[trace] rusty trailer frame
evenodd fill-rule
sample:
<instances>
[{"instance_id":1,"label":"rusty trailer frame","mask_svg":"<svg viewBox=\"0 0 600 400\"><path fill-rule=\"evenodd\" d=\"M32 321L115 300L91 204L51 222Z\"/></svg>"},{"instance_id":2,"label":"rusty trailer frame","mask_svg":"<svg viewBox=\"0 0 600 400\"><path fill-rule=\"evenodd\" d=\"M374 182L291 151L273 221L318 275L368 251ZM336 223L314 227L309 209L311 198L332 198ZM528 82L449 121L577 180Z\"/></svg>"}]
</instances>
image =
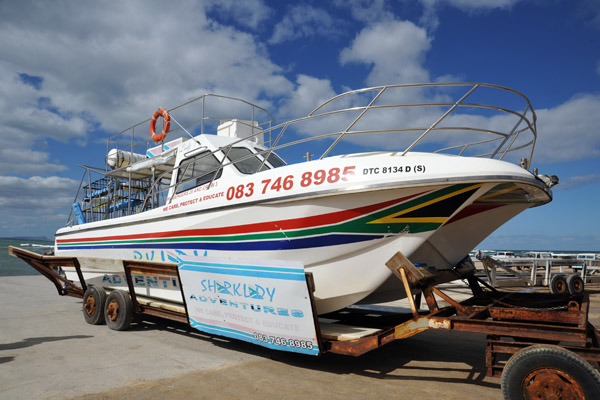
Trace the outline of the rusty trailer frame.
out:
<instances>
[{"instance_id":1,"label":"rusty trailer frame","mask_svg":"<svg viewBox=\"0 0 600 400\"><path fill-rule=\"evenodd\" d=\"M585 293L578 296L560 297L547 293L500 292L472 274L456 277L467 281L474 296L459 303L430 283L433 275L427 269L417 267L399 252L385 264L404 284L412 313L402 316L383 311L379 313L368 308L353 308L324 316L331 319L339 318L346 323L379 328L378 333L360 338L343 341L326 341L327 350L335 353L358 356L396 340L410 337L427 330L444 330L485 334L487 338L485 357L487 376L499 377L509 356L526 347L543 343L560 346L578 355L595 366L600 367L600 334L588 320L589 304L589 295ZM451 305L440 308L434 294ZM424 296L429 311L420 311L420 302Z\"/></svg>"},{"instance_id":2,"label":"rusty trailer frame","mask_svg":"<svg viewBox=\"0 0 600 400\"><path fill-rule=\"evenodd\" d=\"M507 357L526 347L542 343L558 345L578 355L596 367L600 367L600 334L588 320L589 296L585 293L579 296L561 297L544 293L500 292L472 274L460 274L452 270L445 273L457 275L453 278L466 280L473 294L468 300L457 302L433 284L434 274L425 268L417 267L401 253L397 253L385 264L401 280L408 296L411 312L376 311L358 306L319 316L337 322L326 325L315 318L315 322L321 351L353 356L359 356L399 339L404 339L428 330L443 330L487 334L485 357L487 375L497 377L501 375ZM53 282L59 294L82 298L86 289L85 281L78 258L48 256L9 246L9 253L25 261L47 278ZM189 324L186 302L182 294L183 306L179 309L140 300L134 290L132 274L157 275L177 277L181 282L176 264L122 260L135 313L149 315ZM81 288L58 273L58 267L74 267L81 282ZM336 327L366 328L363 335L348 338L335 334ZM436 296L451 305L439 307ZM429 310L422 312L420 304L423 298ZM311 288L312 278L308 272L307 281Z\"/></svg>"},{"instance_id":3,"label":"rusty trailer frame","mask_svg":"<svg viewBox=\"0 0 600 400\"><path fill-rule=\"evenodd\" d=\"M9 255L19 258L27 263L45 277L52 282L57 290L59 295L64 296L69 296L78 298L82 298L87 288L78 259L73 257L66 257L46 255L41 255L37 253L11 246L7 246ZM60 274L60 267L74 267L81 283L81 288L65 278L67 277Z\"/></svg>"}]
</instances>

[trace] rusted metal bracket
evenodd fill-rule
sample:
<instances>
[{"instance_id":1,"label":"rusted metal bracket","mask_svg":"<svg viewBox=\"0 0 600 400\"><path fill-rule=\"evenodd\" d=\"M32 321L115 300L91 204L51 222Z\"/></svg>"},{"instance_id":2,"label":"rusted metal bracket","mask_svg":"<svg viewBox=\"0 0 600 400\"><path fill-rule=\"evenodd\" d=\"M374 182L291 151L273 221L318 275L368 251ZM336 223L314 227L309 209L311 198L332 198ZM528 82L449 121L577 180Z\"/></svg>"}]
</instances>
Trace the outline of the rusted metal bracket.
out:
<instances>
[{"instance_id":1,"label":"rusted metal bracket","mask_svg":"<svg viewBox=\"0 0 600 400\"><path fill-rule=\"evenodd\" d=\"M456 310L458 315L465 316L469 315L472 312L470 308L462 305L438 289L434 286L431 286L432 291L436 294L441 297L447 302L453 306Z\"/></svg>"},{"instance_id":2,"label":"rusted metal bracket","mask_svg":"<svg viewBox=\"0 0 600 400\"><path fill-rule=\"evenodd\" d=\"M418 267L401 253L401 252L397 252L386 264L393 274L401 280L411 307L412 312L415 319L419 317L418 308L413 297L413 288L422 293L431 312L437 312L439 309L434 293L456 308L458 315L467 315L471 313L471 309L460 304L435 287L433 283L440 281L447 281L449 276L455 279L459 276L452 271L434 272L422 267Z\"/></svg>"},{"instance_id":3,"label":"rusted metal bracket","mask_svg":"<svg viewBox=\"0 0 600 400\"><path fill-rule=\"evenodd\" d=\"M183 297L183 290L181 290L183 302L185 313L179 312L165 308L158 307L146 304L140 304L135 291L135 281L132 275L151 275L171 277L177 278L181 289L181 280L179 276L177 265L173 264L150 262L127 260L122 260L130 295L135 312L164 318L185 323L189 322L187 307L187 303Z\"/></svg>"},{"instance_id":4,"label":"rusted metal bracket","mask_svg":"<svg viewBox=\"0 0 600 400\"><path fill-rule=\"evenodd\" d=\"M19 258L27 263L54 284L57 290L59 295L64 296L65 295L73 297L82 298L87 287L77 258L73 257L51 256L42 255L29 251L11 246L9 246L8 251L9 255ZM53 268L56 267L73 267L77 273L82 286L80 287L59 274Z\"/></svg>"}]
</instances>

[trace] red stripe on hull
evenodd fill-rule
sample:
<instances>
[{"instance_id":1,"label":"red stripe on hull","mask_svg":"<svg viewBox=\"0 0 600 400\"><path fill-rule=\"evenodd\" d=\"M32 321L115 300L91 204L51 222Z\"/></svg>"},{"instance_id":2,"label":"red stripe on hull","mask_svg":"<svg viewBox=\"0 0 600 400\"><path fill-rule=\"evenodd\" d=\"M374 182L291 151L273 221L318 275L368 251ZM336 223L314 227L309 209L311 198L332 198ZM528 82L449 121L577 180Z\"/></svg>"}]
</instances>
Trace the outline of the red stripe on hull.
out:
<instances>
[{"instance_id":1,"label":"red stripe on hull","mask_svg":"<svg viewBox=\"0 0 600 400\"><path fill-rule=\"evenodd\" d=\"M293 230L335 224L356 218L372 212L377 211L421 195L427 192L422 192L401 198L358 208L331 213L293 219L241 225L213 228L158 232L139 234L134 234L115 236L76 238L77 239L57 239L57 243L61 244L94 241L119 240L144 239L157 238L196 236L216 236L255 233L284 230Z\"/></svg>"}]
</instances>

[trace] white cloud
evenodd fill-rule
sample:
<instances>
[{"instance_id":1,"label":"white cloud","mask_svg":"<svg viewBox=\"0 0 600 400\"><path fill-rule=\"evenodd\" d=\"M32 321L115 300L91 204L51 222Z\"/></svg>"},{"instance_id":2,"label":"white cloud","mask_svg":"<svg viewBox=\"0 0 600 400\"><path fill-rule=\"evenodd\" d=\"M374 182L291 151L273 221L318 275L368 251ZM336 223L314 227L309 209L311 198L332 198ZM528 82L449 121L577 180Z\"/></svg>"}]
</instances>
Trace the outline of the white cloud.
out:
<instances>
[{"instance_id":1,"label":"white cloud","mask_svg":"<svg viewBox=\"0 0 600 400\"><path fill-rule=\"evenodd\" d=\"M52 237L57 228L66 222L68 213L79 183L79 181L67 178L55 176L46 177L34 176L27 178L0 176L0 229L4 236L41 236Z\"/></svg>"},{"instance_id":2,"label":"white cloud","mask_svg":"<svg viewBox=\"0 0 600 400\"><path fill-rule=\"evenodd\" d=\"M516 4L523 0L419 0L425 8L433 8L441 6L450 6L466 12L470 12L485 11L497 9L509 9Z\"/></svg>"},{"instance_id":3,"label":"white cloud","mask_svg":"<svg viewBox=\"0 0 600 400\"><path fill-rule=\"evenodd\" d=\"M290 8L287 13L281 21L275 25L272 35L268 42L271 44L280 44L284 42L289 41L317 36L326 37L331 36L335 36L339 34L338 21L332 17L323 9L314 7L304 4L300 4Z\"/></svg>"},{"instance_id":4,"label":"white cloud","mask_svg":"<svg viewBox=\"0 0 600 400\"><path fill-rule=\"evenodd\" d=\"M40 173L48 173L64 170L64 166L49 162L49 154L45 152L31 149L43 138L50 138L65 143L73 140L85 142L87 130L91 127L90 122L85 119L82 114L55 107L49 99L41 94L42 92L19 78L19 73L12 65L0 61L0 92L8 94L0 97L0 107L3 111L0 115L0 139L3 145L0 149L0 170L4 173L19 173L23 174ZM43 80L40 85L44 85Z\"/></svg>"},{"instance_id":5,"label":"white cloud","mask_svg":"<svg viewBox=\"0 0 600 400\"><path fill-rule=\"evenodd\" d=\"M429 81L429 73L423 66L424 57L431 46L431 39L427 34L425 30L408 21L387 21L366 27L358 34L349 47L342 50L340 57L342 65L353 62L362 63L373 66L366 83L371 86L395 83L423 83Z\"/></svg>"},{"instance_id":6,"label":"white cloud","mask_svg":"<svg viewBox=\"0 0 600 400\"><path fill-rule=\"evenodd\" d=\"M600 136L597 131L600 126L600 95L594 94L583 94L575 97L560 105L549 109L541 109L537 111L538 121L537 125L538 137L534 159L542 163L554 163L600 157Z\"/></svg>"},{"instance_id":7,"label":"white cloud","mask_svg":"<svg viewBox=\"0 0 600 400\"><path fill-rule=\"evenodd\" d=\"M150 115L157 106L172 107L200 94L216 92L252 99L279 97L293 89L293 84L284 77L281 69L270 61L265 47L253 36L207 18L203 4L192 1L184 1L171 4L166 12L162 2L142 0L114 3L109 8L104 2L46 3L24 1L0 3L0 87L7 96L0 97L0 136L6 148L25 153L41 138L51 138L59 141L85 143L88 134L95 128L116 132ZM61 168L47 162L27 167L4 165L3 173L25 173L36 167L38 173ZM254 11L248 14L250 26L265 20L261 13L269 12L260 0L243 6ZM19 73L39 78L37 88L19 78ZM43 154L35 154L36 159L41 160Z\"/></svg>"},{"instance_id":8,"label":"white cloud","mask_svg":"<svg viewBox=\"0 0 600 400\"><path fill-rule=\"evenodd\" d=\"M522 0L487 0L483 1L479 0L440 0L443 2L460 9L464 11L478 10L499 9L506 9L511 7Z\"/></svg>"},{"instance_id":9,"label":"white cloud","mask_svg":"<svg viewBox=\"0 0 600 400\"><path fill-rule=\"evenodd\" d=\"M283 106L279 108L280 114L289 118L297 118L305 116L322 103L336 95L329 80L325 79L320 79L305 75L299 75L296 82L296 86L293 92L289 96Z\"/></svg>"},{"instance_id":10,"label":"white cloud","mask_svg":"<svg viewBox=\"0 0 600 400\"><path fill-rule=\"evenodd\" d=\"M3 214L10 216L11 210L20 209L29 209L42 211L47 214L49 210L58 210L63 211L68 208L73 199L74 193L77 188L78 182L72 179L55 176L45 178L37 176L33 176L29 178L24 178L5 176L0 176L0 187L2 190L0 193L0 204Z\"/></svg>"},{"instance_id":11,"label":"white cloud","mask_svg":"<svg viewBox=\"0 0 600 400\"><path fill-rule=\"evenodd\" d=\"M429 31L434 31L439 24L438 14L439 8L446 6L454 7L470 14L482 12L488 12L497 9L509 9L522 0L419 0L423 7L423 14L421 18L421 23L429 29Z\"/></svg>"},{"instance_id":12,"label":"white cloud","mask_svg":"<svg viewBox=\"0 0 600 400\"><path fill-rule=\"evenodd\" d=\"M263 0L245 0L241 1L237 0L211 0L207 1L209 10L214 10L218 12L220 17L225 20L232 19L241 25L249 28L256 29L260 28L261 24L264 24L271 15L272 11L265 3Z\"/></svg>"},{"instance_id":13,"label":"white cloud","mask_svg":"<svg viewBox=\"0 0 600 400\"><path fill-rule=\"evenodd\" d=\"M574 176L570 177L563 181L561 181L559 187L557 185L555 190L561 190L572 189L581 186L591 184L596 184L596 185L600 184L600 174L590 174L592 175L578 176Z\"/></svg>"},{"instance_id":14,"label":"white cloud","mask_svg":"<svg viewBox=\"0 0 600 400\"><path fill-rule=\"evenodd\" d=\"M386 20L394 20L394 15L388 8L388 3L384 0L335 0L334 4L339 7L349 7L352 15L356 20L367 23L374 23Z\"/></svg>"},{"instance_id":15,"label":"white cloud","mask_svg":"<svg viewBox=\"0 0 600 400\"><path fill-rule=\"evenodd\" d=\"M596 0L583 0L576 3L578 13L585 23L597 29L600 29L600 3Z\"/></svg>"},{"instance_id":16,"label":"white cloud","mask_svg":"<svg viewBox=\"0 0 600 400\"><path fill-rule=\"evenodd\" d=\"M0 170L5 171L10 171L24 175L39 173L39 172L48 173L63 171L67 169L66 166L49 161L49 154L45 152L37 151L26 148L8 148L6 149L0 149Z\"/></svg>"}]
</instances>

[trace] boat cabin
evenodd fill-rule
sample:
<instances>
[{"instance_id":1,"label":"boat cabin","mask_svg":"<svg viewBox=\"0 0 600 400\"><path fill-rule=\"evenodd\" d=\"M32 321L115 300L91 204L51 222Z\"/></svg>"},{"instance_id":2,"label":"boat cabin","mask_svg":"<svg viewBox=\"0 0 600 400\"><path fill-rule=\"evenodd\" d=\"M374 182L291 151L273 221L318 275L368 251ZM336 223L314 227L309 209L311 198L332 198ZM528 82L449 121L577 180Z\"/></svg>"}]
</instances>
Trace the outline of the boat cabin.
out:
<instances>
[{"instance_id":1,"label":"boat cabin","mask_svg":"<svg viewBox=\"0 0 600 400\"><path fill-rule=\"evenodd\" d=\"M202 186L208 186L222 178L234 179L238 176L250 174L282 166L286 163L276 154L265 147L263 135L257 121L227 120L218 124L217 135L203 134L188 138L181 137L147 149L144 154L112 148L107 155L107 169L102 177L82 186L83 198L73 204L73 211L78 224L129 215L153 209L164 205L171 199L189 190ZM99 170L86 167L88 174Z\"/></svg>"}]
</instances>

